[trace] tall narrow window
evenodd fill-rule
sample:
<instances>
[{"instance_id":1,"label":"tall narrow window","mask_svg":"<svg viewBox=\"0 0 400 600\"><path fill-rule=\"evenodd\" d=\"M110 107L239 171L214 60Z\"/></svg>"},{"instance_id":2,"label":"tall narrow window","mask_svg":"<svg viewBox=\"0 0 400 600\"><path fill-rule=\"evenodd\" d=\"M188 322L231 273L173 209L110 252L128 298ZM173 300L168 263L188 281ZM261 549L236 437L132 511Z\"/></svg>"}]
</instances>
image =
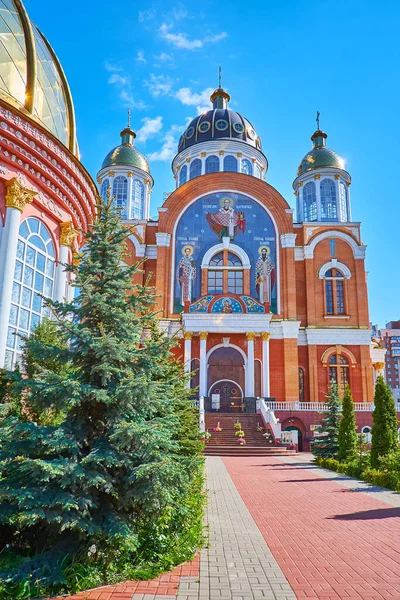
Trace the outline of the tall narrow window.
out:
<instances>
[{"instance_id":1,"label":"tall narrow window","mask_svg":"<svg viewBox=\"0 0 400 600\"><path fill-rule=\"evenodd\" d=\"M320 187L321 199L321 219L329 221L337 220L337 213L336 190L336 185L334 180L326 178L321 181Z\"/></svg>"},{"instance_id":2,"label":"tall narrow window","mask_svg":"<svg viewBox=\"0 0 400 600\"><path fill-rule=\"evenodd\" d=\"M224 171L233 172L237 172L238 169L237 160L234 156L230 155L224 157L223 166Z\"/></svg>"},{"instance_id":3,"label":"tall narrow window","mask_svg":"<svg viewBox=\"0 0 400 600\"><path fill-rule=\"evenodd\" d=\"M299 399L300 401L304 401L304 372L303 368L299 368L298 370L299 386Z\"/></svg>"},{"instance_id":4,"label":"tall narrow window","mask_svg":"<svg viewBox=\"0 0 400 600\"><path fill-rule=\"evenodd\" d=\"M101 188L101 196L105 201L107 198L107 191L108 189L110 184L109 179L105 179L102 183Z\"/></svg>"},{"instance_id":5,"label":"tall narrow window","mask_svg":"<svg viewBox=\"0 0 400 600\"><path fill-rule=\"evenodd\" d=\"M126 209L127 205L128 187L128 182L126 177L120 176L116 176L113 182L113 194L115 205L120 211L121 216L122 220L127 218Z\"/></svg>"},{"instance_id":6,"label":"tall narrow window","mask_svg":"<svg viewBox=\"0 0 400 600\"><path fill-rule=\"evenodd\" d=\"M327 315L345 315L344 275L337 269L330 269L325 274L325 310Z\"/></svg>"},{"instance_id":7,"label":"tall narrow window","mask_svg":"<svg viewBox=\"0 0 400 600\"><path fill-rule=\"evenodd\" d=\"M304 185L303 192L303 217L304 221L309 222L317 220L317 211L316 190L315 181L310 181Z\"/></svg>"},{"instance_id":8,"label":"tall narrow window","mask_svg":"<svg viewBox=\"0 0 400 600\"><path fill-rule=\"evenodd\" d=\"M202 168L202 164L200 159L194 159L190 166L190 179L196 178L197 177L201 175Z\"/></svg>"},{"instance_id":9,"label":"tall narrow window","mask_svg":"<svg viewBox=\"0 0 400 600\"><path fill-rule=\"evenodd\" d=\"M5 366L11 369L22 352L20 335L27 336L37 325L43 316L50 316L50 309L44 306L43 297L52 299L55 273L55 257L54 246L49 232L45 225L35 218L27 218L20 226L12 291L9 325L7 332Z\"/></svg>"},{"instance_id":10,"label":"tall narrow window","mask_svg":"<svg viewBox=\"0 0 400 600\"><path fill-rule=\"evenodd\" d=\"M345 184L341 181L339 184L340 206L340 213L341 221L346 222L348 221L348 210L347 193L347 189Z\"/></svg>"},{"instance_id":11,"label":"tall narrow window","mask_svg":"<svg viewBox=\"0 0 400 600\"><path fill-rule=\"evenodd\" d=\"M237 295L243 294L243 270L242 263L239 257L232 253L227 251L218 253L209 261L208 280L208 293L215 295L226 293Z\"/></svg>"},{"instance_id":12,"label":"tall narrow window","mask_svg":"<svg viewBox=\"0 0 400 600\"><path fill-rule=\"evenodd\" d=\"M329 376L330 382L336 383L338 386L340 395L344 394L345 387L348 382L349 384L349 365L347 359L342 355L333 354L329 360Z\"/></svg>"},{"instance_id":13,"label":"tall narrow window","mask_svg":"<svg viewBox=\"0 0 400 600\"><path fill-rule=\"evenodd\" d=\"M138 179L134 179L133 184L133 190L131 206L131 219L144 219L144 186L142 182Z\"/></svg>"},{"instance_id":14,"label":"tall narrow window","mask_svg":"<svg viewBox=\"0 0 400 600\"><path fill-rule=\"evenodd\" d=\"M260 179L262 179L262 171L259 165L256 163L254 166L254 176Z\"/></svg>"},{"instance_id":15,"label":"tall narrow window","mask_svg":"<svg viewBox=\"0 0 400 600\"><path fill-rule=\"evenodd\" d=\"M180 171L179 181L179 185L183 185L187 180L187 165L183 165L183 166Z\"/></svg>"},{"instance_id":16,"label":"tall narrow window","mask_svg":"<svg viewBox=\"0 0 400 600\"><path fill-rule=\"evenodd\" d=\"M248 175L252 175L253 173L252 163L247 159L242 159L241 166L241 172Z\"/></svg>"},{"instance_id":17,"label":"tall narrow window","mask_svg":"<svg viewBox=\"0 0 400 600\"><path fill-rule=\"evenodd\" d=\"M205 173L208 174L210 173L219 172L220 168L220 162L218 156L212 155L208 157L207 156L205 163Z\"/></svg>"}]
</instances>

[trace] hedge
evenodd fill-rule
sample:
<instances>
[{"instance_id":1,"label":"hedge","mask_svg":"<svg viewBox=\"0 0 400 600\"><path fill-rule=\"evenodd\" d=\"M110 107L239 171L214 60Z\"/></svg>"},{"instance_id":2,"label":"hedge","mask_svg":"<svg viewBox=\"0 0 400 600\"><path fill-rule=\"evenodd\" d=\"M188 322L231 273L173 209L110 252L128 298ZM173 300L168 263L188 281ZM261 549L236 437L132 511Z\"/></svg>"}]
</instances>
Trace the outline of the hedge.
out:
<instances>
[{"instance_id":1,"label":"hedge","mask_svg":"<svg viewBox=\"0 0 400 600\"><path fill-rule=\"evenodd\" d=\"M331 458L316 457L315 462L318 466L356 478L371 484L398 492L400 492L400 474L397 472L385 470L379 470L370 468L366 468L354 462L352 463L342 463L335 459Z\"/></svg>"}]
</instances>

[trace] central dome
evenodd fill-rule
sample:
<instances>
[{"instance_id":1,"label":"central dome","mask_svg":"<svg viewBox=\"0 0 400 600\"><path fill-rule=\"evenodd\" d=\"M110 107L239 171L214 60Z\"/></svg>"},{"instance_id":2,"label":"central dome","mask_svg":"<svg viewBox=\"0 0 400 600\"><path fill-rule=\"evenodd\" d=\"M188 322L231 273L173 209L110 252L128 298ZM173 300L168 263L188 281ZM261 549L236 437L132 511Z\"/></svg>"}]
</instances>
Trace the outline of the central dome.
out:
<instances>
[{"instance_id":1,"label":"central dome","mask_svg":"<svg viewBox=\"0 0 400 600\"><path fill-rule=\"evenodd\" d=\"M60 64L51 46L41 32L30 20L22 3L18 0L2 0L0 14L0 29L1 33L0 52L1 75L0 80L0 98L20 110L22 109L58 138L74 154L78 154L75 136L75 122L73 104L67 81Z\"/></svg>"},{"instance_id":2,"label":"central dome","mask_svg":"<svg viewBox=\"0 0 400 600\"><path fill-rule=\"evenodd\" d=\"M245 143L261 151L262 149L261 140L258 136L252 124L246 118L242 117L239 113L228 108L228 103L231 97L220 87L211 95L210 99L213 104L213 108L206 112L192 119L179 141L178 152L190 147L198 143L222 139L234 139Z\"/></svg>"}]
</instances>

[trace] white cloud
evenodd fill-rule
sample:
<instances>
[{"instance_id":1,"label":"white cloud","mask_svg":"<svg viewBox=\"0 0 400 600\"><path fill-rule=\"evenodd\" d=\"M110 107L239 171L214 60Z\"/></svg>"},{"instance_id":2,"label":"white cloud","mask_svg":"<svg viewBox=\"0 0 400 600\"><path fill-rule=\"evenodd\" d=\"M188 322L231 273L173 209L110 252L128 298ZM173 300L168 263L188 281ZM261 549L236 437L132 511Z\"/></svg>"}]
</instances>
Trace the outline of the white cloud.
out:
<instances>
[{"instance_id":1,"label":"white cloud","mask_svg":"<svg viewBox=\"0 0 400 600\"><path fill-rule=\"evenodd\" d=\"M190 40L185 33L180 33L174 34L169 32L170 27L164 22L159 29L159 32L162 38L176 47L185 49L192 50L203 47L203 43L201 40L197 39Z\"/></svg>"},{"instance_id":2,"label":"white cloud","mask_svg":"<svg viewBox=\"0 0 400 600\"><path fill-rule=\"evenodd\" d=\"M149 9L145 10L139 12L138 18L139 22L143 22L151 20L155 18L156 14L156 10L154 6Z\"/></svg>"},{"instance_id":3,"label":"white cloud","mask_svg":"<svg viewBox=\"0 0 400 600\"><path fill-rule=\"evenodd\" d=\"M205 36L203 39L189 39L185 33L175 33L169 32L172 26L168 25L164 22L159 29L159 33L162 39L175 46L175 47L190 50L194 50L203 47L204 44L211 43L216 43L227 37L227 32L222 32L219 34Z\"/></svg>"},{"instance_id":4,"label":"white cloud","mask_svg":"<svg viewBox=\"0 0 400 600\"><path fill-rule=\"evenodd\" d=\"M144 56L144 52L142 51L138 51L136 59L137 62L141 63L146 64L147 62Z\"/></svg>"},{"instance_id":5,"label":"white cloud","mask_svg":"<svg viewBox=\"0 0 400 600\"><path fill-rule=\"evenodd\" d=\"M153 74L150 75L150 80L144 82L144 85L149 88L149 90L152 96L157 97L169 94L172 88L173 84L172 79L166 76L162 75L157 76Z\"/></svg>"},{"instance_id":6,"label":"white cloud","mask_svg":"<svg viewBox=\"0 0 400 600\"><path fill-rule=\"evenodd\" d=\"M123 86L129 85L130 81L129 77L120 75L118 73L114 73L109 77L108 82L110 84L115 84Z\"/></svg>"},{"instance_id":7,"label":"white cloud","mask_svg":"<svg viewBox=\"0 0 400 600\"><path fill-rule=\"evenodd\" d=\"M148 156L149 160L153 162L156 161L166 161L170 160L175 156L177 152L178 142L177 136L182 133L186 126L173 125L163 138L163 143L161 149L157 152L150 153Z\"/></svg>"},{"instance_id":8,"label":"white cloud","mask_svg":"<svg viewBox=\"0 0 400 600\"><path fill-rule=\"evenodd\" d=\"M187 106L196 106L197 113L200 114L210 109L209 99L212 92L213 92L213 88L207 88L203 90L199 93L192 92L191 88L180 88L174 95L181 103Z\"/></svg>"},{"instance_id":9,"label":"white cloud","mask_svg":"<svg viewBox=\"0 0 400 600\"><path fill-rule=\"evenodd\" d=\"M118 65L117 64L106 61L105 64L105 69L110 72L122 71L124 69Z\"/></svg>"},{"instance_id":10,"label":"white cloud","mask_svg":"<svg viewBox=\"0 0 400 600\"><path fill-rule=\"evenodd\" d=\"M173 59L172 55L168 54L164 52L161 52L159 56L155 55L154 57L155 59L161 62L165 62L172 61Z\"/></svg>"},{"instance_id":11,"label":"white cloud","mask_svg":"<svg viewBox=\"0 0 400 600\"><path fill-rule=\"evenodd\" d=\"M135 100L132 89L131 80L129 76L124 73L122 68L116 65L115 65L106 62L105 67L111 74L108 79L108 84L114 87L117 92L117 96L122 102L123 106L143 110L147 108L145 104L139 100Z\"/></svg>"},{"instance_id":12,"label":"white cloud","mask_svg":"<svg viewBox=\"0 0 400 600\"><path fill-rule=\"evenodd\" d=\"M152 137L161 131L163 126L163 120L162 116L158 116L152 119L147 117L142 120L143 125L137 132L137 140L140 142L144 142L148 139Z\"/></svg>"}]
</instances>

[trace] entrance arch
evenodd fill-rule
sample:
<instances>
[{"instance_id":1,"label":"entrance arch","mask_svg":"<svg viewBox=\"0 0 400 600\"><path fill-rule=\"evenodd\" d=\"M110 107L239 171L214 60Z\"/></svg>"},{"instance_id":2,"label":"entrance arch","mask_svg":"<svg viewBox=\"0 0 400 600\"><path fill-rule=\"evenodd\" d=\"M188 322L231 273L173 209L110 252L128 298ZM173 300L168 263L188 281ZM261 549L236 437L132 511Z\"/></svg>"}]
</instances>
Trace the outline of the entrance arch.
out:
<instances>
[{"instance_id":1,"label":"entrance arch","mask_svg":"<svg viewBox=\"0 0 400 600\"><path fill-rule=\"evenodd\" d=\"M283 421L282 426L282 431L292 431L296 430L298 433L298 447L299 451L303 451L304 445L304 439L306 431L306 428L303 422L299 418L295 417L289 417Z\"/></svg>"},{"instance_id":2,"label":"entrance arch","mask_svg":"<svg viewBox=\"0 0 400 600\"><path fill-rule=\"evenodd\" d=\"M208 356L208 383L209 397L212 393L220 393L220 408L221 412L235 410L241 410L241 406L244 395L243 391L245 388L245 362L244 357L240 349L230 346L221 345L211 350Z\"/></svg>"}]
</instances>

